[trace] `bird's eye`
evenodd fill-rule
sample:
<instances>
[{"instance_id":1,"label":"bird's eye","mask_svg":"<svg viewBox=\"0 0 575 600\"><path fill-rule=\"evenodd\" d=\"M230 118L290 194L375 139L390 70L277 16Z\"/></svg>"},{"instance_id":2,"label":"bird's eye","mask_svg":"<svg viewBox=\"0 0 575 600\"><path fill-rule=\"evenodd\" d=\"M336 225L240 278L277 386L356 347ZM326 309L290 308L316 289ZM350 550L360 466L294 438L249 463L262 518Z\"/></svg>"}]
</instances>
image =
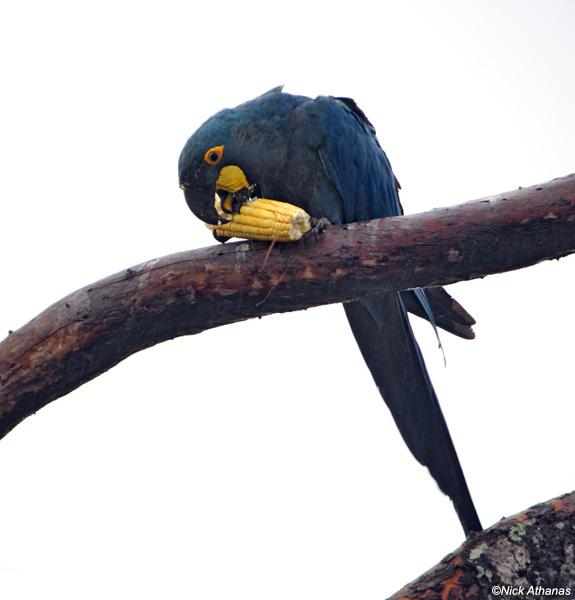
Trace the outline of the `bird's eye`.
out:
<instances>
[{"instance_id":1,"label":"bird's eye","mask_svg":"<svg viewBox=\"0 0 575 600\"><path fill-rule=\"evenodd\" d=\"M223 155L223 145L221 146L217 146L209 149L205 154L204 159L208 164L213 165L217 165L220 161Z\"/></svg>"}]
</instances>

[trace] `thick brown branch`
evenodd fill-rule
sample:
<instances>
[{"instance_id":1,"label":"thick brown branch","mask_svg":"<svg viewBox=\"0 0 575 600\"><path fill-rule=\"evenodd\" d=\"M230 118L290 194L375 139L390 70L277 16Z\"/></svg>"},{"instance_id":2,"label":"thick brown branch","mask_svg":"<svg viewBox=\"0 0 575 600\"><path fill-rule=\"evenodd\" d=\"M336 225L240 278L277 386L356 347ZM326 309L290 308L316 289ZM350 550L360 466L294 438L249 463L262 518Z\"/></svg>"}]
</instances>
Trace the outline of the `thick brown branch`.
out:
<instances>
[{"instance_id":1,"label":"thick brown branch","mask_svg":"<svg viewBox=\"0 0 575 600\"><path fill-rule=\"evenodd\" d=\"M262 267L269 244L242 242L176 254L144 263L90 285L62 299L0 343L0 437L37 410L117 364L131 354L174 337L198 333L206 329L272 313L298 310L329 303L347 301L379 292L442 285L520 268L575 252L575 174L545 184L426 213L328 228L316 237L312 233L298 243L277 244Z\"/></svg>"},{"instance_id":2,"label":"thick brown branch","mask_svg":"<svg viewBox=\"0 0 575 600\"><path fill-rule=\"evenodd\" d=\"M575 596L575 555L574 551L575 531L575 493L570 493L527 510L515 516L503 519L487 530L473 536L454 552L429 571L392 596L389 600L412 600L424 598L428 600L476 600L488 598L503 598L520 597L533 598Z\"/></svg>"}]
</instances>

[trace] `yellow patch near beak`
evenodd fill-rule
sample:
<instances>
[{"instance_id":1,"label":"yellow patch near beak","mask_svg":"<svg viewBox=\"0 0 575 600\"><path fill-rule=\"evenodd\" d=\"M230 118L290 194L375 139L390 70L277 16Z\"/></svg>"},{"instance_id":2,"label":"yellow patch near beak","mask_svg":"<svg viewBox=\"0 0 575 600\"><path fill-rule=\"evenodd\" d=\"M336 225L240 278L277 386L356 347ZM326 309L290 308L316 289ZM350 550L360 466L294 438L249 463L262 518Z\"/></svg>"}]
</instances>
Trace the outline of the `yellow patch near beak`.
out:
<instances>
[{"instance_id":1,"label":"yellow patch near beak","mask_svg":"<svg viewBox=\"0 0 575 600\"><path fill-rule=\"evenodd\" d=\"M233 194L248 186L247 180L242 170L238 167L234 165L230 165L222 168L219 176L216 182L216 190L222 190Z\"/></svg>"}]
</instances>

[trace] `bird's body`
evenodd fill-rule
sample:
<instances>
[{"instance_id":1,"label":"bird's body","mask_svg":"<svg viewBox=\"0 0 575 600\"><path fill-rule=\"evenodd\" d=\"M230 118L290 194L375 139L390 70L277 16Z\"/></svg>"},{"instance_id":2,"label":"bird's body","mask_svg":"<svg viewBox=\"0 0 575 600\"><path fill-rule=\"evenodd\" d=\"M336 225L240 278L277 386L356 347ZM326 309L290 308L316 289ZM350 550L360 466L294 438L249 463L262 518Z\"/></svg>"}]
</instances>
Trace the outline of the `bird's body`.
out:
<instances>
[{"instance_id":1,"label":"bird's body","mask_svg":"<svg viewBox=\"0 0 575 600\"><path fill-rule=\"evenodd\" d=\"M223 162L240 166L250 183L258 182L263 197L271 198L300 206L314 218L328 218L332 223L339 224L401 214L395 179L388 161L380 147L371 125L351 100L336 100L329 97L309 98L273 91L233 109L226 109L213 116L188 141L180 159L180 180L191 186L199 167L203 167L204 151L215 145L213 140L234 139L234 144L225 144ZM218 217L213 211L213 197L208 200L208 210L198 214L197 204L189 207L198 216L209 223ZM195 164L190 159L200 153L202 159ZM199 185L205 185L204 181L196 180Z\"/></svg>"},{"instance_id":2,"label":"bird's body","mask_svg":"<svg viewBox=\"0 0 575 600\"><path fill-rule=\"evenodd\" d=\"M221 111L206 121L187 142L180 157L179 177L189 208L206 223L217 224L220 217L213 205L221 171L225 166L234 165L240 168L249 183L258 185L261 196L299 206L316 219L326 218L336 225L402 214L397 183L389 162L377 139L373 126L352 100L329 97L310 98L283 93L280 87L235 108ZM471 338L473 319L441 287L426 291L421 290L381 294L344 305L349 322L368 367L408 446L417 460L428 468L440 487L453 501L466 534L481 527L443 416L407 316L408 310L462 337Z\"/></svg>"}]
</instances>

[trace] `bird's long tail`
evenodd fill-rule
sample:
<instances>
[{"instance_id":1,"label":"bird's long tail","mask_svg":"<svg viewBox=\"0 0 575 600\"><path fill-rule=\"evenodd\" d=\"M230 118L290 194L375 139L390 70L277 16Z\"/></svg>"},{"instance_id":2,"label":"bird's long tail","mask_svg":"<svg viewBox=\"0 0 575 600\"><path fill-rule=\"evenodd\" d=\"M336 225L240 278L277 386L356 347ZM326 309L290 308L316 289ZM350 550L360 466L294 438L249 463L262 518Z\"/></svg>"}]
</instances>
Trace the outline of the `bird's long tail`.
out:
<instances>
[{"instance_id":1,"label":"bird's long tail","mask_svg":"<svg viewBox=\"0 0 575 600\"><path fill-rule=\"evenodd\" d=\"M466 535L473 531L481 531L482 528L446 423L426 368L421 352L413 334L402 297L397 293L386 293L365 299L348 303L344 307L351 327L362 354L379 390L393 417L404 440L414 456L421 464L427 467L442 491L451 498Z\"/></svg>"}]
</instances>

